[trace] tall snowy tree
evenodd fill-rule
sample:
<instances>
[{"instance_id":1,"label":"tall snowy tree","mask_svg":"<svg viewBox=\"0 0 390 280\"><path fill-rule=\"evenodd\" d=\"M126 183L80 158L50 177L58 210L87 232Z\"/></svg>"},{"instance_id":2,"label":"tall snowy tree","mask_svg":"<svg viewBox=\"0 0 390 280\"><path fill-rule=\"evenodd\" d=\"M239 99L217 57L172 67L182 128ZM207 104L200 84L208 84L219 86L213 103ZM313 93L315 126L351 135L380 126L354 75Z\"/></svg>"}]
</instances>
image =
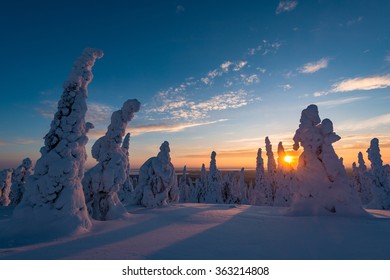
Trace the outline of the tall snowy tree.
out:
<instances>
[{"instance_id":1,"label":"tall snowy tree","mask_svg":"<svg viewBox=\"0 0 390 280\"><path fill-rule=\"evenodd\" d=\"M22 198L25 191L25 190L24 186L29 176L33 175L33 169L32 162L30 158L25 158L22 162L22 164L17 167L13 174L12 181L11 191L10 195L11 205L15 205L19 204Z\"/></svg>"},{"instance_id":2,"label":"tall snowy tree","mask_svg":"<svg viewBox=\"0 0 390 280\"><path fill-rule=\"evenodd\" d=\"M217 155L215 151L211 152L211 157L209 171L207 183L207 189L205 197L205 203L222 203L222 179L220 171L217 169L216 160L216 155Z\"/></svg>"},{"instance_id":3,"label":"tall snowy tree","mask_svg":"<svg viewBox=\"0 0 390 280\"><path fill-rule=\"evenodd\" d=\"M149 159L142 165L139 171L139 181L135 191L135 203L150 208L168 205L179 201L179 191L176 172L172 163L171 162L169 142L165 141L160 145L160 151L157 156Z\"/></svg>"},{"instance_id":4,"label":"tall snowy tree","mask_svg":"<svg viewBox=\"0 0 390 280\"><path fill-rule=\"evenodd\" d=\"M379 140L376 138L372 138L369 149L367 150L368 158L371 163L371 171L373 183L371 190L373 198L367 207L373 209L383 209L390 210L390 188L387 175L381 157L379 145Z\"/></svg>"},{"instance_id":5,"label":"tall snowy tree","mask_svg":"<svg viewBox=\"0 0 390 280\"><path fill-rule=\"evenodd\" d=\"M186 166L184 166L182 174L180 178L179 184L180 194L180 202L184 202L185 203L190 201L190 188L188 184L187 183L187 170Z\"/></svg>"},{"instance_id":6,"label":"tall snowy tree","mask_svg":"<svg viewBox=\"0 0 390 280\"><path fill-rule=\"evenodd\" d=\"M98 139L92 147L92 157L98 161L97 165L89 170L85 175L83 182L84 191L89 214L96 220L106 220L118 218L127 212L123 205L118 198L118 192L123 186L128 178L128 169L129 165L128 152L128 143L125 143L125 147L122 147L122 142L128 122L134 118L134 114L140 110L141 103L135 99L128 99L123 105L121 109L114 112L111 117L111 122L107 129L106 134Z\"/></svg>"},{"instance_id":7,"label":"tall snowy tree","mask_svg":"<svg viewBox=\"0 0 390 280\"><path fill-rule=\"evenodd\" d=\"M93 77L91 70L96 60L103 56L103 51L87 48L75 63L68 79L64 84L64 91L58 103L58 109L50 126L50 130L44 138L46 143L40 150L41 156L36 163L34 175L29 177L25 186L26 190L21 202L14 210L12 221L14 231L32 231L62 235L72 233L81 230L89 230L92 225L87 212L81 181L84 175L84 167L86 159L86 153L85 146L87 142L85 116L87 109L86 99L88 95L87 88Z\"/></svg>"},{"instance_id":8,"label":"tall snowy tree","mask_svg":"<svg viewBox=\"0 0 390 280\"><path fill-rule=\"evenodd\" d=\"M272 188L268 180L265 175L264 162L262 156L262 149L259 147L256 160L256 173L255 184L253 190L249 195L250 204L255 205L269 205L269 206L273 204Z\"/></svg>"},{"instance_id":9,"label":"tall snowy tree","mask_svg":"<svg viewBox=\"0 0 390 280\"><path fill-rule=\"evenodd\" d=\"M130 175L130 164L129 155L130 137L130 133L127 133L123 140L122 146L122 150L126 152L126 159L125 178L126 178L124 183L120 186L120 188L118 192L118 196L123 205L126 205L131 203L134 190L133 180L132 179Z\"/></svg>"},{"instance_id":10,"label":"tall snowy tree","mask_svg":"<svg viewBox=\"0 0 390 280\"><path fill-rule=\"evenodd\" d=\"M299 127L294 136L294 149L298 151L300 144L305 149L300 156L297 172L298 183L296 187L294 200L291 209L291 213L302 215L328 215L332 214L357 216L362 215L368 215L361 206L361 203L355 191L349 184L347 175L340 160L334 150L332 144L341 138L333 132L333 123L328 119L321 120L319 116L317 105L310 105L302 111Z\"/></svg>"},{"instance_id":11,"label":"tall snowy tree","mask_svg":"<svg viewBox=\"0 0 390 280\"><path fill-rule=\"evenodd\" d=\"M372 199L371 187L373 183L372 181L372 177L370 173L368 173L367 168L365 164L365 162L363 158L363 155L360 151L358 154L358 165L354 162L352 166L353 176L353 183L354 187L358 194L361 200L363 205L365 205L369 203Z\"/></svg>"}]
</instances>

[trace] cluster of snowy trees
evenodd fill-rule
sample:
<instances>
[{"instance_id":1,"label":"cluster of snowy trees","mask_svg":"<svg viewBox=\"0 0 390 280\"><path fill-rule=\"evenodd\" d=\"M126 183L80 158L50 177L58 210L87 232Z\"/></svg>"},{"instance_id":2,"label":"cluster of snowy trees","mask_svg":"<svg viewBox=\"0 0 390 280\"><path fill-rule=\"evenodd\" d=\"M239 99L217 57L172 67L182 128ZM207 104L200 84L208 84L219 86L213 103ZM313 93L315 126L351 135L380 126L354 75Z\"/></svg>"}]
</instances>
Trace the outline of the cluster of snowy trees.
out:
<instances>
[{"instance_id":1,"label":"cluster of snowy trees","mask_svg":"<svg viewBox=\"0 0 390 280\"><path fill-rule=\"evenodd\" d=\"M64 84L64 91L58 103L58 108L45 139L45 145L40 149L41 157L37 160L34 173L31 160L26 158L18 168L0 171L0 206L16 205L11 222L14 232L30 228L45 231L72 232L89 229L92 225L91 218L98 220L114 219L127 214L125 205L141 205L145 207L158 207L177 202L243 204L290 207L291 214L315 214L338 213L348 215L359 215L363 213L362 204L378 209L390 209L390 168L382 163L378 139L374 138L367 152L372 168L367 170L362 154L358 154L358 164L353 164L353 180L349 179L342 162L331 145L341 139L333 130L333 123L328 119L320 119L317 106L312 104L302 111L299 127L294 137L294 150L304 147L296 171L284 159L286 154L282 142L278 144L276 162L269 137L264 138L267 161L265 170L261 147L257 151L255 182L245 182L245 170L223 173L217 168L216 151L212 151L208 173L203 163L199 178L189 177L185 166L179 180L171 161L169 142L163 142L156 157L150 158L140 167L138 181L130 176L129 148L130 134L125 135L127 124L140 109L141 103L135 99L128 99L119 110L113 112L106 134L97 140L92 147L92 156L98 163L85 173L87 132L95 126L85 121L88 93L87 88L93 77L92 68L96 60L104 55L99 49L87 49L76 61L68 79Z\"/></svg>"}]
</instances>

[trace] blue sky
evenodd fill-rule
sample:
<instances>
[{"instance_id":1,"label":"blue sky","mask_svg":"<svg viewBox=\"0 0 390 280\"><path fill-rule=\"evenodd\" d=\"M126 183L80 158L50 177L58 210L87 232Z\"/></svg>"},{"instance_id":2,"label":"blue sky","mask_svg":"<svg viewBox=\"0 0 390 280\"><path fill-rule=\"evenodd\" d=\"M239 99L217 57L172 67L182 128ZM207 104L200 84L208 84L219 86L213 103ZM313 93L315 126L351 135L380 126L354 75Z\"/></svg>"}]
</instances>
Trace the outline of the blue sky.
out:
<instances>
[{"instance_id":1,"label":"blue sky","mask_svg":"<svg viewBox=\"0 0 390 280\"><path fill-rule=\"evenodd\" d=\"M216 150L219 167L254 167L257 148L264 147L264 136L269 136L275 151L279 141L283 141L286 150L294 156L299 154L291 152L292 137L299 124L300 112L310 103L318 104L321 118L329 118L334 122L335 131L343 138L334 146L349 168L359 150L365 152L372 137L379 137L383 161L390 163L390 22L388 1L278 1L112 1L6 1L0 6L0 31L2 38L0 57L0 168L15 167L26 156L37 159L43 142L42 138L47 132L65 81L74 61L86 47L101 48L106 55L94 64L94 79L89 87L87 120L92 121L96 127L89 135L88 152L95 140L105 132L111 113L122 105L125 100L135 97L141 101L142 109L128 127L132 134L130 155L133 168L141 165L147 158L156 154L161 143L167 139L170 143L173 163L179 168L186 164L191 167L200 167L201 163L208 164L211 151Z\"/></svg>"}]
</instances>

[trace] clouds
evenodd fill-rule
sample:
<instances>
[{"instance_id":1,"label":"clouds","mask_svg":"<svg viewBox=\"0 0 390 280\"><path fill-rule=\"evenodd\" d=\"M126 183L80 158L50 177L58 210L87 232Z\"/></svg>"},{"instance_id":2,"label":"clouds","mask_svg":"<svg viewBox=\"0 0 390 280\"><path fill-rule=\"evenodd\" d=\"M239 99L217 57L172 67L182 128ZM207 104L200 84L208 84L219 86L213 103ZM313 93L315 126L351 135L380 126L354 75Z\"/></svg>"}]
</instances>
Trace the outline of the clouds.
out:
<instances>
[{"instance_id":1,"label":"clouds","mask_svg":"<svg viewBox=\"0 0 390 280\"><path fill-rule=\"evenodd\" d=\"M188 129L196 127L210 125L219 123L227 121L227 119L217 119L219 120L205 122L183 123L157 123L141 125L132 126L128 127L127 132L130 132L132 137L137 136L148 133L174 133L182 131ZM100 130L91 130L88 134L88 138L95 140L101 137L107 132L104 128Z\"/></svg>"},{"instance_id":2,"label":"clouds","mask_svg":"<svg viewBox=\"0 0 390 280\"><path fill-rule=\"evenodd\" d=\"M328 95L329 93L348 92L359 90L370 90L381 89L385 88L390 87L390 74L385 75L380 75L364 77L353 78L349 79L345 79L339 82L332 85L331 89L327 91L315 92L314 96L318 97L319 96Z\"/></svg>"},{"instance_id":3,"label":"clouds","mask_svg":"<svg viewBox=\"0 0 390 280\"><path fill-rule=\"evenodd\" d=\"M390 125L390 114L383 114L372 118L358 121L356 120L351 121L347 121L339 125L337 125L337 129L341 131L361 131L373 129L383 126L387 126Z\"/></svg>"},{"instance_id":4,"label":"clouds","mask_svg":"<svg viewBox=\"0 0 390 280\"><path fill-rule=\"evenodd\" d=\"M370 97L349 97L351 98L338 99L323 101L314 103L319 106L330 107L334 107L346 104L350 104L351 103L368 99Z\"/></svg>"},{"instance_id":5,"label":"clouds","mask_svg":"<svg viewBox=\"0 0 390 280\"><path fill-rule=\"evenodd\" d=\"M224 93L215 95L208 99L202 100L196 100L187 96L178 96L174 95L169 97L164 96L161 100L162 105L147 110L147 113L157 113L163 118L169 119L173 121L194 121L207 118L211 111L220 111L230 109L236 109L242 107L259 100L259 99L252 96L242 89L234 91L228 91Z\"/></svg>"},{"instance_id":6,"label":"clouds","mask_svg":"<svg viewBox=\"0 0 390 280\"><path fill-rule=\"evenodd\" d=\"M299 72L305 74L311 74L316 72L322 69L327 68L329 61L329 59L327 58L323 58L315 62L310 62L306 64L305 64L299 68L298 69Z\"/></svg>"},{"instance_id":7,"label":"clouds","mask_svg":"<svg viewBox=\"0 0 390 280\"><path fill-rule=\"evenodd\" d=\"M281 1L280 1L276 9L275 13L278 15L285 12L289 12L295 9L298 4L298 1L294 0L283 0Z\"/></svg>"},{"instance_id":8,"label":"clouds","mask_svg":"<svg viewBox=\"0 0 390 280\"><path fill-rule=\"evenodd\" d=\"M251 56L259 53L260 54L263 56L265 56L269 54L275 54L279 49L282 45L282 43L278 41L270 42L267 40L262 40L261 44L258 45L254 48L252 48L248 49L248 55Z\"/></svg>"},{"instance_id":9,"label":"clouds","mask_svg":"<svg viewBox=\"0 0 390 280\"><path fill-rule=\"evenodd\" d=\"M333 85L331 91L332 92L346 92L358 90L368 90L379 89L383 88L390 87L390 74L380 76L362 77L350 79L347 79Z\"/></svg>"}]
</instances>

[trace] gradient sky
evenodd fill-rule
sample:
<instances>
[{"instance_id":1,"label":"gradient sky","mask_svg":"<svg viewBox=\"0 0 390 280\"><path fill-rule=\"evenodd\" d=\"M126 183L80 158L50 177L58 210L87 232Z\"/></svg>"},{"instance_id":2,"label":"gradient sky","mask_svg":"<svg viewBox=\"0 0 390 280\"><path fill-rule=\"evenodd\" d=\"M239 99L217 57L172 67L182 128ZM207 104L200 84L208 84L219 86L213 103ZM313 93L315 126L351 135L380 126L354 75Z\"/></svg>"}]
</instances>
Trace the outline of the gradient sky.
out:
<instances>
[{"instance_id":1,"label":"gradient sky","mask_svg":"<svg viewBox=\"0 0 390 280\"><path fill-rule=\"evenodd\" d=\"M105 132L112 112L120 108L125 100L136 97L142 104L142 109L128 126L128 131L132 133L130 153L132 167L137 168L151 156L155 156L161 143L167 139L170 143L172 160L176 168L200 167L203 162L208 166L211 151L216 150L218 167L254 168L258 147L264 148L264 138L268 135L276 152L278 141L283 141L286 150L294 156L300 155L291 151L293 134L298 127L301 110L313 103L318 105L321 118L330 118L334 124L335 132L343 138L334 145L339 155L344 157L346 168L356 160L358 151L362 151L368 165L366 152L371 138L379 137L383 161L390 164L390 1L324 1L280 0L254 1L115 1L16 1L2 1L0 9L0 50L0 168L15 167L28 155L35 161L39 156L39 149L47 132L65 81L74 61L86 47L101 48L106 55L93 66L94 78L89 88L87 121L95 123L95 129L89 134L88 153L95 140ZM89 166L95 161L89 157Z\"/></svg>"}]
</instances>

